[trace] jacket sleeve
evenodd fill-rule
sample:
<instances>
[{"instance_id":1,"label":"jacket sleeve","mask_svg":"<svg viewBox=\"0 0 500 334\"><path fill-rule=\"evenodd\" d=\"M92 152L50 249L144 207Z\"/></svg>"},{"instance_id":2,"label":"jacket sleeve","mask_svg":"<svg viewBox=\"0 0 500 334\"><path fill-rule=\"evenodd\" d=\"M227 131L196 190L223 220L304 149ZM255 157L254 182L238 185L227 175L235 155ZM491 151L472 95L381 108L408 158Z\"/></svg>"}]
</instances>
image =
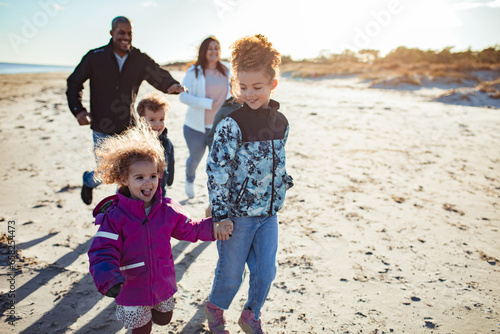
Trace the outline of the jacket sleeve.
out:
<instances>
[{"instance_id":1,"label":"jacket sleeve","mask_svg":"<svg viewBox=\"0 0 500 334\"><path fill-rule=\"evenodd\" d=\"M235 102L231 102L233 103L227 103L222 105L222 106L217 113L214 119L212 127L207 138L207 144L209 148L210 149L212 145L216 129L221 120L228 116L230 114L237 109L241 107L241 105Z\"/></svg>"},{"instance_id":2,"label":"jacket sleeve","mask_svg":"<svg viewBox=\"0 0 500 334\"><path fill-rule=\"evenodd\" d=\"M86 111L82 104L83 86L84 82L90 78L91 72L91 63L90 65L91 51L84 56L79 64L75 69L73 73L68 77L67 82L67 89L66 93L68 104L70 110L75 116L82 111Z\"/></svg>"},{"instance_id":3,"label":"jacket sleeve","mask_svg":"<svg viewBox=\"0 0 500 334\"><path fill-rule=\"evenodd\" d=\"M168 138L168 148L167 152L168 162L167 169L168 173L168 177L166 183L169 187L173 184L174 178L175 168L174 147L172 143Z\"/></svg>"},{"instance_id":4,"label":"jacket sleeve","mask_svg":"<svg viewBox=\"0 0 500 334\"><path fill-rule=\"evenodd\" d=\"M151 58L146 54L142 54L145 58L145 69L146 73L145 76L145 80L154 87L162 92L167 93L168 89L171 85L178 84L180 83L174 79L168 71L161 68L159 64L158 64Z\"/></svg>"},{"instance_id":5,"label":"jacket sleeve","mask_svg":"<svg viewBox=\"0 0 500 334\"><path fill-rule=\"evenodd\" d=\"M105 213L105 216L99 229L95 236L89 251L88 252L90 267L90 272L93 278L99 292L104 295L112 287L125 281L119 268L123 242L120 224L113 223Z\"/></svg>"},{"instance_id":6,"label":"jacket sleeve","mask_svg":"<svg viewBox=\"0 0 500 334\"><path fill-rule=\"evenodd\" d=\"M172 237L173 237L179 240L184 240L192 242L195 242L199 240L206 241L214 241L215 239L213 232L213 226L212 217L199 220L192 220L189 215L181 205L176 202L172 202L171 207L174 212L174 219L175 224L172 231Z\"/></svg>"},{"instance_id":7,"label":"jacket sleeve","mask_svg":"<svg viewBox=\"0 0 500 334\"><path fill-rule=\"evenodd\" d=\"M200 72L198 78L195 75L195 71L193 66L187 71L183 80L182 85L186 87L187 91L180 93L179 98L181 102L189 106L196 108L203 109L203 110L212 108L213 100L209 98L206 98L204 92L202 96L196 96L201 93L197 91L196 86L197 80L200 80Z\"/></svg>"},{"instance_id":8,"label":"jacket sleeve","mask_svg":"<svg viewBox=\"0 0 500 334\"><path fill-rule=\"evenodd\" d=\"M294 185L293 178L285 171L285 172L283 176L283 181L287 190L293 187ZM287 127L284 135L284 145L286 145L288 139L289 129L290 129L288 125Z\"/></svg>"},{"instance_id":9,"label":"jacket sleeve","mask_svg":"<svg viewBox=\"0 0 500 334\"><path fill-rule=\"evenodd\" d=\"M230 187L231 162L234 158L238 149L241 145L242 141L241 130L235 121L231 118L224 118L217 126L211 150L207 160L207 167L206 167L208 178L207 184L212 211L212 215L214 222L219 222L228 218L228 210Z\"/></svg>"}]
</instances>

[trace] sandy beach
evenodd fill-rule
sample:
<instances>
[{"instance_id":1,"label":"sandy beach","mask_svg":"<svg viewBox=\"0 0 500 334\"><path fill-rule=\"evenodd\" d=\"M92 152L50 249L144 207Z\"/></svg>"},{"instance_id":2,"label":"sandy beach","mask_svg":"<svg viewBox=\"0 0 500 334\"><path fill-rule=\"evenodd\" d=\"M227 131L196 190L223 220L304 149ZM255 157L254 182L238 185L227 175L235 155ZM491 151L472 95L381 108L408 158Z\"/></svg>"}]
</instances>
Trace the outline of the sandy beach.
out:
<instances>
[{"instance_id":1,"label":"sandy beach","mask_svg":"<svg viewBox=\"0 0 500 334\"><path fill-rule=\"evenodd\" d=\"M280 216L279 270L261 316L269 333L499 333L500 326L500 109L448 104L433 100L446 92L446 86L408 90L372 88L358 77L299 79L285 75L281 80L275 95L290 123L291 130L287 146L287 171L295 180ZM0 272L1 307L0 333L95 333L128 333L115 318L113 300L99 294L89 274L87 252L97 228L93 224L92 210L99 200L116 192L116 186L102 186L94 191L94 200L91 206L84 205L80 198L83 171L93 168L92 140L90 128L80 126L68 109L65 94L67 73L0 75L0 201L1 241ZM216 243L192 243L172 241L178 286L173 321L165 327L153 326L153 333L209 333L202 307L210 290L217 258ZM186 107L174 96L166 96L172 107L167 117L167 126L176 151L176 171L174 184L167 195L182 203L193 217L201 217L208 202L205 169L200 165L195 183L196 198L187 201L184 191L184 175L187 150L182 131ZM237 324L248 285L247 279L226 314L231 333L242 333ZM139 98L154 89L145 82L139 92ZM9 243L13 239L17 250L9 255ZM181 81L184 73L175 71L172 76ZM88 85L84 93L84 106L88 104ZM7 262L14 259L13 268Z\"/></svg>"}]
</instances>

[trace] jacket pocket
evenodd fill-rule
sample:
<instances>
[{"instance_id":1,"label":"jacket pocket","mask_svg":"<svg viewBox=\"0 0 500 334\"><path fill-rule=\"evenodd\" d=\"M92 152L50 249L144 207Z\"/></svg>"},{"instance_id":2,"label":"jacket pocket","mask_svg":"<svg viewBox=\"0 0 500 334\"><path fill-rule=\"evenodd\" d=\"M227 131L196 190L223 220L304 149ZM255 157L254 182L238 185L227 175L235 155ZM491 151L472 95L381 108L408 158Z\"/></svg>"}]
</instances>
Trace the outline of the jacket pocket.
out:
<instances>
[{"instance_id":1,"label":"jacket pocket","mask_svg":"<svg viewBox=\"0 0 500 334\"><path fill-rule=\"evenodd\" d=\"M283 181L285 185L286 189L287 190L293 187L294 184L293 179L291 176L286 173L283 176Z\"/></svg>"},{"instance_id":2,"label":"jacket pocket","mask_svg":"<svg viewBox=\"0 0 500 334\"><path fill-rule=\"evenodd\" d=\"M120 267L120 270L125 278L126 281L134 279L140 276L145 272L147 271L147 266L146 268L145 262L141 261L142 262L136 262L125 265Z\"/></svg>"},{"instance_id":3,"label":"jacket pocket","mask_svg":"<svg viewBox=\"0 0 500 334\"><path fill-rule=\"evenodd\" d=\"M176 285L176 275L173 262L173 258L172 257L169 259L158 259L158 264L160 276L162 281L168 283L169 288L174 289L175 289Z\"/></svg>"},{"instance_id":4,"label":"jacket pocket","mask_svg":"<svg viewBox=\"0 0 500 334\"><path fill-rule=\"evenodd\" d=\"M242 185L237 197L235 201L235 204L239 203L243 196L247 187L248 181L249 181L249 177L246 177Z\"/></svg>"}]
</instances>

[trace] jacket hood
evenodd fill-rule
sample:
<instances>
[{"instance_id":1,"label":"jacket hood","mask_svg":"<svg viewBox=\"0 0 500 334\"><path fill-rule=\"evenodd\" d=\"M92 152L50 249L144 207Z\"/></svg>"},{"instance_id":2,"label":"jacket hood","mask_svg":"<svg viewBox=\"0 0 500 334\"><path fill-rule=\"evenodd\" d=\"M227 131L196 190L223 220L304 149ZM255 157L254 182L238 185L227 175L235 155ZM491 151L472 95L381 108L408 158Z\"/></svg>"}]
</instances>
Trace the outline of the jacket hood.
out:
<instances>
[{"instance_id":1,"label":"jacket hood","mask_svg":"<svg viewBox=\"0 0 500 334\"><path fill-rule=\"evenodd\" d=\"M120 191L118 191L117 194L109 196L100 201L98 205L94 208L93 212L93 216L95 219L95 225L100 225L105 213L110 209L108 208L119 206L124 207L133 215L142 219L145 217L145 213L144 202L140 200L133 199L127 196ZM151 208L152 213L155 209L164 198L162 195L161 184L161 179L158 179L158 185Z\"/></svg>"}]
</instances>

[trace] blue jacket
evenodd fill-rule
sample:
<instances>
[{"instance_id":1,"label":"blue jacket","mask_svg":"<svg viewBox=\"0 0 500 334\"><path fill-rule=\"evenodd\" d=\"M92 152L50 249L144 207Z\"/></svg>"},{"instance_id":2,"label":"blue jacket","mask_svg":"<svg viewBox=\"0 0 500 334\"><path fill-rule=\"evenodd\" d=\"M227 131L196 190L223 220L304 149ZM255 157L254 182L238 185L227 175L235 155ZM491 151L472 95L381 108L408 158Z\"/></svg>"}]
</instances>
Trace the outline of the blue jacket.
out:
<instances>
[{"instance_id":1,"label":"blue jacket","mask_svg":"<svg viewBox=\"0 0 500 334\"><path fill-rule=\"evenodd\" d=\"M255 216L270 216L276 214L283 206L286 190L293 186L293 180L286 172L286 163L285 146L289 130L288 122L285 116L278 111L280 104L272 99L269 104L270 108L253 110L246 104L233 112L218 124L210 153L207 160L208 187L213 219L216 223L230 217Z\"/></svg>"}]
</instances>

